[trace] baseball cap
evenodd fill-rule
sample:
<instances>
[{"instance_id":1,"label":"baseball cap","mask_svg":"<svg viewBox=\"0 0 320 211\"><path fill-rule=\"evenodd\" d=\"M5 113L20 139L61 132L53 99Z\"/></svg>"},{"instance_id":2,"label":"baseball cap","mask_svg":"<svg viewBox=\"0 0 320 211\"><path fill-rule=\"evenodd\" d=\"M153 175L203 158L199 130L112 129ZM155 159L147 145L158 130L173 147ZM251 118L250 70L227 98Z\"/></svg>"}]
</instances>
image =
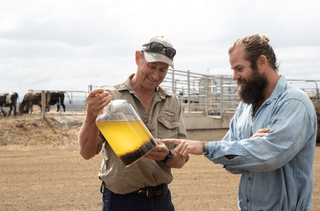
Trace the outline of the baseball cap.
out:
<instances>
[{"instance_id":1,"label":"baseball cap","mask_svg":"<svg viewBox=\"0 0 320 211\"><path fill-rule=\"evenodd\" d=\"M174 64L173 59L174 56L176 51L173 48L173 46L170 41L165 38L162 36L156 36L152 38L151 38L148 43L144 44L141 49L144 53L146 61L149 62L163 62L174 68ZM149 45L154 42L162 44L164 46L162 50L157 51L151 50L149 49ZM170 58L168 55L168 54L167 50L174 51L174 55Z\"/></svg>"}]
</instances>

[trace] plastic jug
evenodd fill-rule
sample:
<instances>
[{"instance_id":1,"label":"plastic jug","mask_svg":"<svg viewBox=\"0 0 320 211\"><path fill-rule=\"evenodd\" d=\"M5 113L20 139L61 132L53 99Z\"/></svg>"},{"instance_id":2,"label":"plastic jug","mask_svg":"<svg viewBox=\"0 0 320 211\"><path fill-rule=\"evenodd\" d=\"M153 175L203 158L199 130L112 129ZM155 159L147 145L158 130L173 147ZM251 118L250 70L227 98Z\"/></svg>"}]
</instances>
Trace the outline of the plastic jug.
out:
<instances>
[{"instance_id":1,"label":"plastic jug","mask_svg":"<svg viewBox=\"0 0 320 211\"><path fill-rule=\"evenodd\" d=\"M96 124L99 129L117 155L122 161L126 166L131 164L137 161L151 151L157 144L157 143L149 131L139 117L131 105L125 100L113 100L103 109L101 110L96 119Z\"/></svg>"}]
</instances>

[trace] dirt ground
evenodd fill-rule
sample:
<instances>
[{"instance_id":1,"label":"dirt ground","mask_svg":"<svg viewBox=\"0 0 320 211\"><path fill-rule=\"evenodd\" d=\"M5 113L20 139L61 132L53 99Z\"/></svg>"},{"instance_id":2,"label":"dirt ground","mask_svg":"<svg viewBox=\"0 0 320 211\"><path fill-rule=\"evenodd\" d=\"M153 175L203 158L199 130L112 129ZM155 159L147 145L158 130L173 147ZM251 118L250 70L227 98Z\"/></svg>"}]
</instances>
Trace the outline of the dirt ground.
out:
<instances>
[{"instance_id":1,"label":"dirt ground","mask_svg":"<svg viewBox=\"0 0 320 211\"><path fill-rule=\"evenodd\" d=\"M0 117L0 210L17 210L21 211L28 210L60 210L64 211L77 210L101 210L101 204L100 183L97 177L102 157L99 155L90 160L85 160L79 155L77 138L77 134L83 119L82 115L68 116L50 115L44 120L37 114L6 118ZM194 210L200 211L215 210L237 210L237 197L238 185L240 176L228 173L222 169L221 165L215 165L204 157L190 155L190 161L181 169L173 169L174 181L169 185L172 195L173 202L177 211ZM314 186L312 210L320 210L320 146L317 146L314 163Z\"/></svg>"}]
</instances>

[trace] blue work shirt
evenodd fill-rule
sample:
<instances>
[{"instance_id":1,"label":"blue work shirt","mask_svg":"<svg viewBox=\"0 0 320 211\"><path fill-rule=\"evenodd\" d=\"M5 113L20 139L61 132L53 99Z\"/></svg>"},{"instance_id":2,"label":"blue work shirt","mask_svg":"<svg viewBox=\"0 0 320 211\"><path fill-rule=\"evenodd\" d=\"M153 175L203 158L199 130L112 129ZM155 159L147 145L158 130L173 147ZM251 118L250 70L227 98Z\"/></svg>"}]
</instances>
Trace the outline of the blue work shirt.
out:
<instances>
[{"instance_id":1,"label":"blue work shirt","mask_svg":"<svg viewBox=\"0 0 320 211\"><path fill-rule=\"evenodd\" d=\"M224 169L234 174L242 174L239 185L238 204L240 210L274 210L289 211L296 210L301 211L306 210L310 210L312 202L313 182L313 161L316 142L317 120L314 106L307 95L299 89L287 83L286 78L282 75L271 95L261 106L253 118L253 105L240 102L230 123L230 129L222 141L209 142L208 147L209 154L205 155L212 161L217 164L222 164ZM267 136L248 139L261 128L270 128ZM225 157L227 155L237 155L232 160Z\"/></svg>"}]
</instances>

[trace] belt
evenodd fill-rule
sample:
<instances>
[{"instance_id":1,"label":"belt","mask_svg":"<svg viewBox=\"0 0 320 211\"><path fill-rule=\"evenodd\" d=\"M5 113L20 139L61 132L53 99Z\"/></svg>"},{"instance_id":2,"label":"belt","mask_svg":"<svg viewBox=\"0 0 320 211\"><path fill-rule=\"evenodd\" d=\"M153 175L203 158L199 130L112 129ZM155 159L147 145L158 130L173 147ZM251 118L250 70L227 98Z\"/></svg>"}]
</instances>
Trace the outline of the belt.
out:
<instances>
[{"instance_id":1,"label":"belt","mask_svg":"<svg viewBox=\"0 0 320 211\"><path fill-rule=\"evenodd\" d=\"M153 187L148 187L140 189L132 193L136 193L144 195L148 197L154 197L161 196L166 194L168 190L168 185L167 184L163 184Z\"/></svg>"},{"instance_id":2,"label":"belt","mask_svg":"<svg viewBox=\"0 0 320 211\"><path fill-rule=\"evenodd\" d=\"M144 188L142 188L138 190L131 193L126 194L124 195L134 194L138 194L145 195L147 197L154 197L161 196L166 194L168 190L168 185L166 184L162 184L157 186L152 186ZM105 183L103 183L103 187L106 188L107 188Z\"/></svg>"}]
</instances>

